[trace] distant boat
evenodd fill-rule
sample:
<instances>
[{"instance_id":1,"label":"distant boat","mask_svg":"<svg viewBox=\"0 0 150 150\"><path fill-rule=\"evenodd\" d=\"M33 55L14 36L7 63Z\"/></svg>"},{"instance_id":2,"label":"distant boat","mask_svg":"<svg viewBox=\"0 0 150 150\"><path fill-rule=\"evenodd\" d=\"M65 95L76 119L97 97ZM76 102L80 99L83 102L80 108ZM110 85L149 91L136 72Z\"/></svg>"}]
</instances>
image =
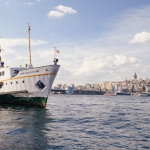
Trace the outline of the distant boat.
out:
<instances>
[{"instance_id":1,"label":"distant boat","mask_svg":"<svg viewBox=\"0 0 150 150\"><path fill-rule=\"evenodd\" d=\"M117 95L131 95L131 93L123 92L116 92Z\"/></svg>"},{"instance_id":2,"label":"distant boat","mask_svg":"<svg viewBox=\"0 0 150 150\"><path fill-rule=\"evenodd\" d=\"M115 93L108 93L110 92L106 93L105 92L104 96L117 96L117 94Z\"/></svg>"},{"instance_id":3,"label":"distant boat","mask_svg":"<svg viewBox=\"0 0 150 150\"><path fill-rule=\"evenodd\" d=\"M65 88L65 93L68 94L74 94L74 87L71 87L69 86Z\"/></svg>"},{"instance_id":4,"label":"distant boat","mask_svg":"<svg viewBox=\"0 0 150 150\"><path fill-rule=\"evenodd\" d=\"M149 96L148 93L141 93L137 95L140 97L145 97Z\"/></svg>"}]
</instances>

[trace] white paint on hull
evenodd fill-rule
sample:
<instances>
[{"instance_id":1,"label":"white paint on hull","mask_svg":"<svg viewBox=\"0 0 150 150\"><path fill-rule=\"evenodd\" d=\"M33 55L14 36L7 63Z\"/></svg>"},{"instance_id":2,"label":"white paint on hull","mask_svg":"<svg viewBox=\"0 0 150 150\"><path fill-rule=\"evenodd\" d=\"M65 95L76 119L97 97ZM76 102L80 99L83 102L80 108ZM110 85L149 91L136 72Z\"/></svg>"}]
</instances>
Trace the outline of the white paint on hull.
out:
<instances>
[{"instance_id":1,"label":"white paint on hull","mask_svg":"<svg viewBox=\"0 0 150 150\"><path fill-rule=\"evenodd\" d=\"M58 71L60 66L58 65L49 65L47 66L37 67L29 69L24 69L19 71L19 72L15 77L13 73L12 72L16 69L6 68L1 68L0 70L2 71L6 71L4 72L10 74L5 76L7 77L5 79L4 76L1 78L0 79L0 83L3 83L3 85L0 89L0 95L1 95L8 92L17 92L12 96L19 97L48 97L49 93L50 93L51 87L53 83ZM43 83L45 87L44 88L40 88L35 84L39 81L40 81ZM27 93L22 93L19 91L27 91ZM8 78L9 75L13 77ZM10 73L9 71L10 69Z\"/></svg>"}]
</instances>

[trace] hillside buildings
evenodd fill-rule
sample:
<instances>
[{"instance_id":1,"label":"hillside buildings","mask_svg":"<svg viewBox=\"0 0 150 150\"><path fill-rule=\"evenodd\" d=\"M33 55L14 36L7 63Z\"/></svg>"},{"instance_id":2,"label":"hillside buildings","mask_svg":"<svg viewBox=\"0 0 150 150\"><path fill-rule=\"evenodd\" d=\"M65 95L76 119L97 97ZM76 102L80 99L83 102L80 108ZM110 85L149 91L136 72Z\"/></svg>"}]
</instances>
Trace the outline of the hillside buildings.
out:
<instances>
[{"instance_id":1,"label":"hillside buildings","mask_svg":"<svg viewBox=\"0 0 150 150\"><path fill-rule=\"evenodd\" d=\"M73 84L69 85L69 86L65 84L61 85L63 84L58 84L56 88L55 86L55 89L66 89L73 88L75 90L96 91L105 91L116 92L133 93L150 92L150 80L149 78L143 79L139 78L138 80L137 75L136 73L134 74L132 79L126 79L123 81L113 81L115 82L104 81L96 84L92 84L88 83L84 85L80 85L76 86Z\"/></svg>"}]
</instances>

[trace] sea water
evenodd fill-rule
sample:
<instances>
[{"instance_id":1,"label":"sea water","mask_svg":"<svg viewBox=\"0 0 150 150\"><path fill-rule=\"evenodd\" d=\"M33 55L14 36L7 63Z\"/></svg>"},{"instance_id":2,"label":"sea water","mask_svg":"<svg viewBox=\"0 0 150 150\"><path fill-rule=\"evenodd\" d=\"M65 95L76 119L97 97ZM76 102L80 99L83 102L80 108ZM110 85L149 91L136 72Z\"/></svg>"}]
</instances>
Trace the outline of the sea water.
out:
<instances>
[{"instance_id":1,"label":"sea water","mask_svg":"<svg viewBox=\"0 0 150 150\"><path fill-rule=\"evenodd\" d=\"M125 149L135 150L150 149L150 97L124 96L116 96L88 95L50 95L48 101L46 108L30 107L23 106L5 105L0 104L0 150L11 149L11 150L30 149L40 150L55 149L72 150L76 149L105 150L127 150Z\"/></svg>"}]
</instances>

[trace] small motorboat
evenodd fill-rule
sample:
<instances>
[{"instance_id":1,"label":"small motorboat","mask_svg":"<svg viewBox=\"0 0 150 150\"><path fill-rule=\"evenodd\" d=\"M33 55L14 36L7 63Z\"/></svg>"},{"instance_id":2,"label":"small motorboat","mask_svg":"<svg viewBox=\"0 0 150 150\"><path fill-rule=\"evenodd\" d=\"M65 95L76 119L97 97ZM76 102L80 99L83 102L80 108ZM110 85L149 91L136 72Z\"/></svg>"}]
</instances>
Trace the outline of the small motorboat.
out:
<instances>
[{"instance_id":1,"label":"small motorboat","mask_svg":"<svg viewBox=\"0 0 150 150\"><path fill-rule=\"evenodd\" d=\"M149 96L148 93L141 93L137 95L140 97L145 97Z\"/></svg>"}]
</instances>

